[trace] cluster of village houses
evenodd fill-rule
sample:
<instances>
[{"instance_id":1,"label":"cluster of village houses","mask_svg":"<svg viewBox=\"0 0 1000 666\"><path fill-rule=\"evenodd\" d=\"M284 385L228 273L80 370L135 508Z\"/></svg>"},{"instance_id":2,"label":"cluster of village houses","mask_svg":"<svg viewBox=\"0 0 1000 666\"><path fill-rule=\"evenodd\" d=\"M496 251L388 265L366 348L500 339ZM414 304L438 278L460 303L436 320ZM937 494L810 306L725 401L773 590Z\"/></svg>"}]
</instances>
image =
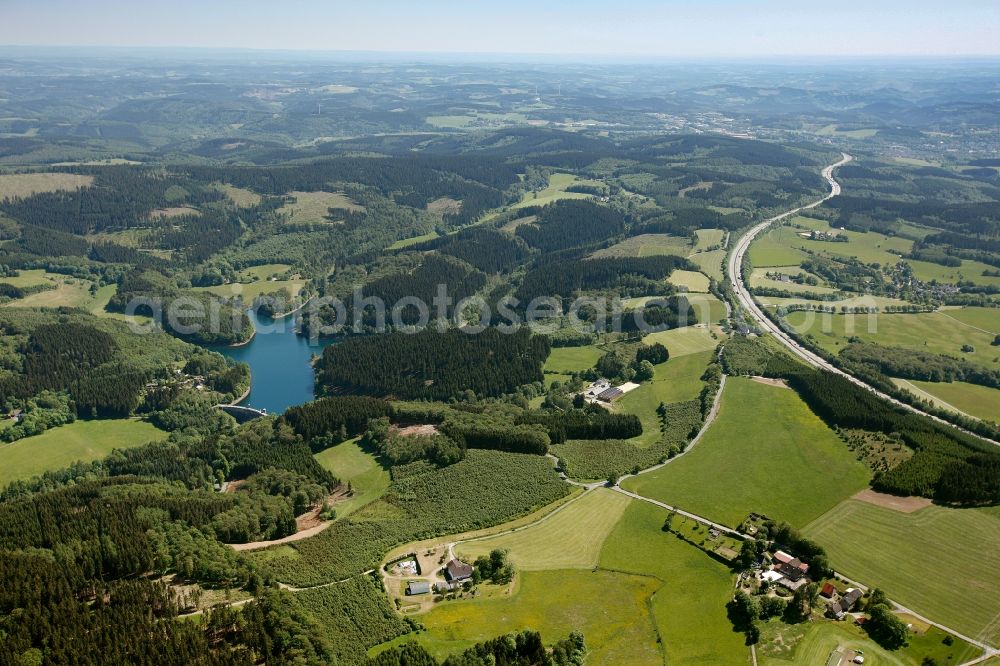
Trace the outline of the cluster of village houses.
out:
<instances>
[{"instance_id":1,"label":"cluster of village houses","mask_svg":"<svg viewBox=\"0 0 1000 666\"><path fill-rule=\"evenodd\" d=\"M777 584L794 591L810 582L808 575L810 565L783 551L779 550L773 554L771 568L762 567L759 573L759 580L773 584ZM856 588L847 588L843 594L838 593L837 589L831 582L826 582L819 593L827 602L829 614L837 619L841 619L852 610L863 594L861 590Z\"/></svg>"}]
</instances>

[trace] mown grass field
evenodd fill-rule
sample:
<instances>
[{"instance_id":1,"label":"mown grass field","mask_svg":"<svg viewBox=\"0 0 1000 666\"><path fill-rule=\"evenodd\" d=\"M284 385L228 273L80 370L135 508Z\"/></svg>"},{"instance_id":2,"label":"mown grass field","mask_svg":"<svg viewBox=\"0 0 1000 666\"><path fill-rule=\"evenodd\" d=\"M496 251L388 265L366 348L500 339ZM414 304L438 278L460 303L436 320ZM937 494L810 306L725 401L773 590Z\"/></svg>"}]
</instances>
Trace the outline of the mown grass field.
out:
<instances>
[{"instance_id":1,"label":"mown grass field","mask_svg":"<svg viewBox=\"0 0 1000 666\"><path fill-rule=\"evenodd\" d=\"M957 320L970 326L982 329L986 332L994 334L1000 334L1000 308L970 307L964 307L960 308L945 308L939 312L944 315Z\"/></svg>"},{"instance_id":2,"label":"mown grass field","mask_svg":"<svg viewBox=\"0 0 1000 666\"><path fill-rule=\"evenodd\" d=\"M755 268L797 265L809 255L792 246L792 236L787 227L774 227L757 237L751 245L748 254L750 261Z\"/></svg>"},{"instance_id":3,"label":"mown grass field","mask_svg":"<svg viewBox=\"0 0 1000 666\"><path fill-rule=\"evenodd\" d=\"M697 241L693 251L703 251L710 247L721 244L725 237L725 231L721 229L696 229Z\"/></svg>"},{"instance_id":4,"label":"mown grass field","mask_svg":"<svg viewBox=\"0 0 1000 666\"><path fill-rule=\"evenodd\" d=\"M512 562L521 570L590 569L597 565L602 546L631 501L627 496L605 488L597 488L588 492L538 524L510 533L484 539L460 543L456 548L458 554L470 561L495 549L507 549Z\"/></svg>"},{"instance_id":5,"label":"mown grass field","mask_svg":"<svg viewBox=\"0 0 1000 666\"><path fill-rule=\"evenodd\" d=\"M676 286L685 288L690 292L697 292L704 293L709 291L709 278L704 274L698 271L676 270L671 273L668 281Z\"/></svg>"},{"instance_id":6,"label":"mown grass field","mask_svg":"<svg viewBox=\"0 0 1000 666\"><path fill-rule=\"evenodd\" d=\"M79 421L49 430L39 435L0 445L0 487L13 481L29 478L47 471L59 469L77 461L87 462L102 458L116 448L126 448L166 439L167 433L146 422L135 419L117 419L113 420Z\"/></svg>"},{"instance_id":7,"label":"mown grass field","mask_svg":"<svg viewBox=\"0 0 1000 666\"><path fill-rule=\"evenodd\" d=\"M555 173L550 175L547 187L537 192L524 192L521 201L514 205L514 209L530 206L541 206L561 199L591 199L592 195L576 192L567 192L566 188L575 185L586 185L599 186L603 184L599 181L581 179L575 175L564 173Z\"/></svg>"},{"instance_id":8,"label":"mown grass field","mask_svg":"<svg viewBox=\"0 0 1000 666\"><path fill-rule=\"evenodd\" d=\"M338 517L343 517L381 497L389 487L390 479L389 472L378 463L374 456L362 450L356 440L351 440L322 451L314 456L319 463L343 482L351 484L354 495L342 503L337 504L336 509Z\"/></svg>"},{"instance_id":9,"label":"mown grass field","mask_svg":"<svg viewBox=\"0 0 1000 666\"><path fill-rule=\"evenodd\" d=\"M707 326L691 326L688 327L653 333L644 336L643 342L648 345L659 343L663 344L668 350L672 358L715 349L721 341L714 329ZM714 332L717 337L712 337Z\"/></svg>"},{"instance_id":10,"label":"mown grass field","mask_svg":"<svg viewBox=\"0 0 1000 666\"><path fill-rule=\"evenodd\" d=\"M981 419L996 421L1000 421L1000 389L993 388L962 382L928 382L912 380L893 380L909 390L913 387L962 412Z\"/></svg>"},{"instance_id":11,"label":"mown grass field","mask_svg":"<svg viewBox=\"0 0 1000 666\"><path fill-rule=\"evenodd\" d=\"M930 506L908 514L848 499L807 526L803 532L824 546L834 567L849 577L882 587L890 597L919 613L973 637L982 635L994 645L1000 644L1000 602L997 595L1000 578L1000 516L983 511Z\"/></svg>"},{"instance_id":12,"label":"mown grass field","mask_svg":"<svg viewBox=\"0 0 1000 666\"><path fill-rule=\"evenodd\" d=\"M642 257L664 255L671 255L685 257L691 252L690 239L664 234L643 234L630 237L616 244L593 253L592 258L611 257Z\"/></svg>"},{"instance_id":13,"label":"mown grass field","mask_svg":"<svg viewBox=\"0 0 1000 666\"><path fill-rule=\"evenodd\" d=\"M700 324L717 324L726 317L727 311L724 303L714 295L709 293L690 293L685 295L690 305L694 310Z\"/></svg>"},{"instance_id":14,"label":"mown grass field","mask_svg":"<svg viewBox=\"0 0 1000 666\"><path fill-rule=\"evenodd\" d=\"M639 417L643 427L642 441L652 443L660 437L659 420L656 410L660 403L672 403L696 399L704 383L700 379L712 357L714 351L704 351L671 358L665 364L656 365L653 380L644 383L618 400L615 404L616 410L634 414Z\"/></svg>"},{"instance_id":15,"label":"mown grass field","mask_svg":"<svg viewBox=\"0 0 1000 666\"><path fill-rule=\"evenodd\" d=\"M730 526L736 526L752 511L802 527L867 485L870 477L869 471L791 389L762 384L747 378L733 377L726 383L719 415L700 443L685 456L654 472L629 479L622 485L629 490L677 506Z\"/></svg>"},{"instance_id":16,"label":"mown grass field","mask_svg":"<svg viewBox=\"0 0 1000 666\"><path fill-rule=\"evenodd\" d=\"M578 371L582 371L592 367L604 352L596 344L577 347L559 347L553 348L543 367L545 372L553 372L561 374L567 374Z\"/></svg>"},{"instance_id":17,"label":"mown grass field","mask_svg":"<svg viewBox=\"0 0 1000 666\"><path fill-rule=\"evenodd\" d=\"M1000 351L991 344L995 336L957 320L958 309L934 312L911 314L894 314L880 313L873 315L824 315L807 312L795 312L788 315L786 320L799 333L812 335L818 345L836 354L851 335L887 346L894 346L954 356L977 362L989 368L999 368L1000 362L993 360L1000 357ZM975 349L970 353L963 353L961 349L966 343Z\"/></svg>"},{"instance_id":18,"label":"mown grass field","mask_svg":"<svg viewBox=\"0 0 1000 666\"><path fill-rule=\"evenodd\" d=\"M711 664L721 666L746 666L750 657L741 634L734 632L726 614L725 606L732 593L732 576L725 566L694 547L661 529L667 515L666 511L646 502L634 501L626 510L620 522L606 541L600 559L600 566L607 569L656 577L662 584L652 597L650 608L669 664ZM626 663L588 660L589 664Z\"/></svg>"},{"instance_id":19,"label":"mown grass field","mask_svg":"<svg viewBox=\"0 0 1000 666\"><path fill-rule=\"evenodd\" d=\"M27 174L0 174L0 199L7 198L25 198L38 193L66 190L73 190L91 185L94 181L94 176L65 173L31 173Z\"/></svg>"},{"instance_id":20,"label":"mown grass field","mask_svg":"<svg viewBox=\"0 0 1000 666\"><path fill-rule=\"evenodd\" d=\"M697 265L702 272L720 282L724 279L722 264L725 257L726 250L717 250L697 253L688 257L690 261Z\"/></svg>"},{"instance_id":21,"label":"mown grass field","mask_svg":"<svg viewBox=\"0 0 1000 666\"><path fill-rule=\"evenodd\" d=\"M547 644L567 637L571 631L582 631L588 644L588 664L662 665L663 661L647 602L661 584L656 578L601 570L555 570L551 571L524 571L518 574L514 592L508 596L440 603L428 613L415 618L425 626L426 630L374 648L373 654L391 645L416 640L440 660L448 655L502 634L528 629L538 630Z\"/></svg>"}]
</instances>

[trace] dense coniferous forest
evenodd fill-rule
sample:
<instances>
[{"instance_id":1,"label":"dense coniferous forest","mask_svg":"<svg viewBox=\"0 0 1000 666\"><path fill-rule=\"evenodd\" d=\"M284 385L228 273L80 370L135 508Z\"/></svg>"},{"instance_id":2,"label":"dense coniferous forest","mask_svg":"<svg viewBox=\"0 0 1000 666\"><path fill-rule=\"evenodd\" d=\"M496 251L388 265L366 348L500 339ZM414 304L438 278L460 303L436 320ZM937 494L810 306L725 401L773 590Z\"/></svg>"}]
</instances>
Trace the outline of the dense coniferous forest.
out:
<instances>
[{"instance_id":1,"label":"dense coniferous forest","mask_svg":"<svg viewBox=\"0 0 1000 666\"><path fill-rule=\"evenodd\" d=\"M687 259L668 255L642 258L606 258L544 262L526 273L514 296L526 304L536 297L560 296L567 300L583 291L596 291L616 288L625 295L636 296L653 294L663 296L670 288L662 282L675 270L690 267Z\"/></svg>"},{"instance_id":2,"label":"dense coniferous forest","mask_svg":"<svg viewBox=\"0 0 1000 666\"><path fill-rule=\"evenodd\" d=\"M473 335L453 328L442 333L430 329L414 334L392 333L371 337L352 338L326 348L317 368L317 385L326 392L346 391L401 398L428 398L444 400L470 392L474 395L498 396L512 392L521 385L543 380L541 365L549 354L549 341L543 336L533 336L527 328L508 334L489 328Z\"/></svg>"}]
</instances>

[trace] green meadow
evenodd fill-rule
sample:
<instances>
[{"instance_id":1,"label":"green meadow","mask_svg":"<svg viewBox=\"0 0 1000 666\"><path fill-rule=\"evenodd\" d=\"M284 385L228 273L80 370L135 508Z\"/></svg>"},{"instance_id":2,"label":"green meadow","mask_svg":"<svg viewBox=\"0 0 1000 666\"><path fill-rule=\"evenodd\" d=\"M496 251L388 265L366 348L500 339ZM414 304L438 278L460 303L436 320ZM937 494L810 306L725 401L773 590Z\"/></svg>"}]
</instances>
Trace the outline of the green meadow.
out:
<instances>
[{"instance_id":1,"label":"green meadow","mask_svg":"<svg viewBox=\"0 0 1000 666\"><path fill-rule=\"evenodd\" d=\"M904 314L881 313L868 315L823 314L808 312L795 312L787 314L786 321L800 334L811 336L819 346L833 353L846 344L849 337L856 336L866 341L893 346L954 356L977 362L988 368L1000 368L996 360L1000 353L992 344L995 335L958 320L960 310L948 310L924 313ZM967 353L960 351L965 344L972 346L975 351Z\"/></svg>"},{"instance_id":2,"label":"green meadow","mask_svg":"<svg viewBox=\"0 0 1000 666\"><path fill-rule=\"evenodd\" d=\"M752 511L801 527L853 494L867 486L870 474L829 427L820 420L791 389L759 383L749 378L733 377L727 381L719 415L697 446L684 456L654 472L630 478L622 484L626 489L690 511L727 525L736 526Z\"/></svg>"},{"instance_id":3,"label":"green meadow","mask_svg":"<svg viewBox=\"0 0 1000 666\"><path fill-rule=\"evenodd\" d=\"M996 594L1000 586L1000 513L976 510L928 506L909 514L855 500L847 500L824 514L805 528L804 533L824 546L834 567L853 579L882 587L891 598L923 615L970 636L982 636L995 645L1000 644L1000 607Z\"/></svg>"},{"instance_id":4,"label":"green meadow","mask_svg":"<svg viewBox=\"0 0 1000 666\"><path fill-rule=\"evenodd\" d=\"M167 433L146 422L136 419L115 419L109 420L78 421L49 430L41 434L0 445L0 487L13 481L27 479L44 472L59 469L78 461L88 462L102 458L115 449L128 448L166 439Z\"/></svg>"},{"instance_id":5,"label":"green meadow","mask_svg":"<svg viewBox=\"0 0 1000 666\"><path fill-rule=\"evenodd\" d=\"M350 483L354 494L349 498L336 506L338 517L345 516L377 499L383 495L389 487L390 477L388 470L378 463L374 456L362 450L356 440L351 440L327 449L315 455L317 461L344 483Z\"/></svg>"}]
</instances>

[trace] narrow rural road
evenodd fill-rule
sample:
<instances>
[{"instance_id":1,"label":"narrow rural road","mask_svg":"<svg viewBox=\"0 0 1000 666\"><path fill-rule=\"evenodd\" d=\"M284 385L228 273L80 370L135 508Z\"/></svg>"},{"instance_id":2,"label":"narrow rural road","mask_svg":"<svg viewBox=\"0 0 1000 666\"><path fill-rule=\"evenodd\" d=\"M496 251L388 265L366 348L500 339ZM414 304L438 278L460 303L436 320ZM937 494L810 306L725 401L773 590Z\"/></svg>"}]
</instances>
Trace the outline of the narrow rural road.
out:
<instances>
[{"instance_id":1,"label":"narrow rural road","mask_svg":"<svg viewBox=\"0 0 1000 666\"><path fill-rule=\"evenodd\" d=\"M740 304L756 321L761 328L770 333L796 356L812 366L841 376L887 401L911 412L919 414L1000 447L1000 442L982 436L950 423L943 419L894 398L873 387L851 374L841 370L794 340L783 328L767 317L755 301L743 279L742 268L745 256L753 240L773 224L806 210L814 208L841 193L841 187L834 177L832 171L854 159L844 152L841 160L824 168L822 174L831 187L830 193L815 202L784 212L754 226L737 241L727 263L726 271Z\"/></svg>"}]
</instances>

